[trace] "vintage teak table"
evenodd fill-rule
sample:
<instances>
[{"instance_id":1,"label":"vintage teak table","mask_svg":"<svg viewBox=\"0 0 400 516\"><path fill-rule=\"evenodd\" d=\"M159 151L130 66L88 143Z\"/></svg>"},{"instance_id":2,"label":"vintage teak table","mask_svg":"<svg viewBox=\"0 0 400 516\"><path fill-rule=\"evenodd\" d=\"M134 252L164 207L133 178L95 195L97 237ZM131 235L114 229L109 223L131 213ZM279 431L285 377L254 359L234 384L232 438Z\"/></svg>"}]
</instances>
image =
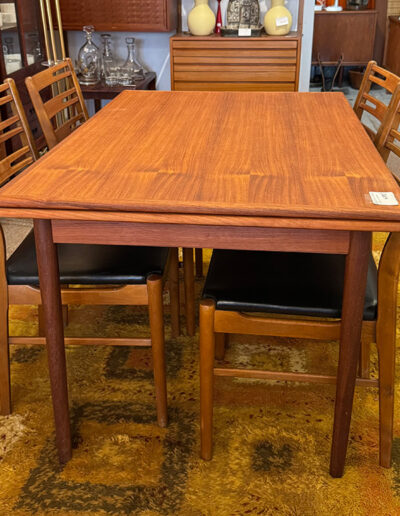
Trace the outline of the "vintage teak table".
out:
<instances>
[{"instance_id":1,"label":"vintage teak table","mask_svg":"<svg viewBox=\"0 0 400 516\"><path fill-rule=\"evenodd\" d=\"M50 373L59 457L65 463L71 456L71 445L62 318L55 243L121 244L336 253L347 255L340 344L341 374L338 374L330 472L335 477L343 474L351 414L359 349L368 256L371 242L371 231L400 231L400 206L376 206L371 203L369 191L392 192L400 199L400 190L342 93L157 92L125 91L69 137L0 191L0 216L34 218L40 280L45 319Z\"/></svg>"}]
</instances>

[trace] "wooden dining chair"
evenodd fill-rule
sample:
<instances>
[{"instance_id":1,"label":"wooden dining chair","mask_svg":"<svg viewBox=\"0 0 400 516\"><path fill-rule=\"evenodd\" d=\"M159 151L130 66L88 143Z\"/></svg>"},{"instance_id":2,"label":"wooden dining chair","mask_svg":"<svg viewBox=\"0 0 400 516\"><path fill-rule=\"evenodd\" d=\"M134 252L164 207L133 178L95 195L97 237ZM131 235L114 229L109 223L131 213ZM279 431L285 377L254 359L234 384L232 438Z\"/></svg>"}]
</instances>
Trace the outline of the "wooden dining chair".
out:
<instances>
[{"instance_id":1,"label":"wooden dining chair","mask_svg":"<svg viewBox=\"0 0 400 516\"><path fill-rule=\"evenodd\" d=\"M74 304L91 305L145 305L149 306L150 338L65 338L65 344L96 345L152 346L158 424L166 425L167 418L163 310L163 286L168 273L171 308L171 326L173 336L179 335L178 255L177 249L150 247L99 245L58 244L57 248L60 271L62 305ZM41 305L34 236L32 230L19 246L7 260L3 232L0 239L0 258L1 262L0 283L0 414L5 415L11 412L9 344L44 344L43 330L38 337L8 337L8 305ZM38 155L14 82L9 78L0 88L0 106L4 117L0 123L0 182L4 183L36 160ZM91 286L87 288L76 288L79 286ZM6 108L10 113L4 115ZM57 138L63 132L57 132Z\"/></svg>"},{"instance_id":2,"label":"wooden dining chair","mask_svg":"<svg viewBox=\"0 0 400 516\"><path fill-rule=\"evenodd\" d=\"M79 83L73 68L72 61L68 58L67 59L53 66L47 68L31 77L26 78L25 83L44 136L47 144L50 150L89 118L87 110Z\"/></svg>"},{"instance_id":3,"label":"wooden dining chair","mask_svg":"<svg viewBox=\"0 0 400 516\"><path fill-rule=\"evenodd\" d=\"M381 67L374 61L370 61L367 65L357 97L353 108L358 118L362 121L364 113L368 113L376 119L378 123L378 130L374 131L371 127L362 122L365 129L374 142L378 132L381 127L386 115L388 107L390 103L386 104L371 94L371 89L373 85L378 85L385 89L392 96L400 82L400 78L396 75Z\"/></svg>"},{"instance_id":4,"label":"wooden dining chair","mask_svg":"<svg viewBox=\"0 0 400 516\"><path fill-rule=\"evenodd\" d=\"M71 61L68 57L66 60L35 75L26 79L26 86L43 132L48 148L51 149L69 134L88 119L88 114L79 83ZM183 249L184 291L187 335L193 336L195 332L194 278L193 257L190 261L190 255L194 253L192 249ZM173 320L174 330L177 326L178 321ZM52 90L49 95L49 88ZM47 92L47 96L43 94Z\"/></svg>"},{"instance_id":5,"label":"wooden dining chair","mask_svg":"<svg viewBox=\"0 0 400 516\"><path fill-rule=\"evenodd\" d=\"M214 366L215 359L223 359L229 334L263 335L305 339L336 340L340 338L340 321L345 265L345 256L301 253L236 251L214 250L205 282L200 310L201 457L207 460L212 458L213 381L215 376L227 376L301 382L336 383L336 377L323 374L251 370ZM379 405L380 465L390 468L393 432L397 293L400 268L400 233L390 233L387 239L377 269L371 252L369 263L362 328L362 346L360 376L357 380L357 385L379 387ZM393 96L382 126L377 134L377 148L386 161L391 150L400 156L400 85L393 90ZM369 348L371 343L377 343L379 380L369 378Z\"/></svg>"}]
</instances>

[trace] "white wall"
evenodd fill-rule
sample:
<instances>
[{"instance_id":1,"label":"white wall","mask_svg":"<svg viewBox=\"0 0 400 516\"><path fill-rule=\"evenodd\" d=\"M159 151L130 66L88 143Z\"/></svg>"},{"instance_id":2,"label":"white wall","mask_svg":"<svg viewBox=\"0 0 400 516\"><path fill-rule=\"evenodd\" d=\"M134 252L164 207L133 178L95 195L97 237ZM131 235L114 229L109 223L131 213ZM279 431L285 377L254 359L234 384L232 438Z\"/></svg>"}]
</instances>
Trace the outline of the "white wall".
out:
<instances>
[{"instance_id":1,"label":"white wall","mask_svg":"<svg viewBox=\"0 0 400 516\"><path fill-rule=\"evenodd\" d=\"M138 57L149 70L156 72L157 76L157 89L164 90L170 90L169 38L174 33L133 33L111 32L113 43L113 54L122 61L126 58L127 53L125 41L125 37L130 36L136 37ZM310 75L314 12L314 0L305 0L302 52L300 72L299 90L308 92ZM82 32L69 31L68 36L70 58L75 61L80 47L84 42L84 36ZM183 30L187 30L187 14L194 5L194 0L182 0L182 22ZM297 14L297 7L298 0L287 0L287 6L292 12ZM262 15L261 22L271 0L260 0L260 6ZM222 0L223 22L225 25L227 0ZM217 4L216 0L209 0L210 7L216 12ZM100 37L99 33L94 36L95 43L101 48ZM297 29L297 15L293 19L293 30Z\"/></svg>"}]
</instances>

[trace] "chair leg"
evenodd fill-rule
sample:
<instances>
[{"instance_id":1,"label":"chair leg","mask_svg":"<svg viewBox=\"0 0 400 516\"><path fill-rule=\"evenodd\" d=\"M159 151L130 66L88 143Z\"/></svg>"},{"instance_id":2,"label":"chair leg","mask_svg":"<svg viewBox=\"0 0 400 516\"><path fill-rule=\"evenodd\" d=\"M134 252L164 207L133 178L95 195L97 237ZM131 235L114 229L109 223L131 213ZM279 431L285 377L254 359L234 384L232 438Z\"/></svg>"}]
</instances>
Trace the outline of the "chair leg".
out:
<instances>
[{"instance_id":1,"label":"chair leg","mask_svg":"<svg viewBox=\"0 0 400 516\"><path fill-rule=\"evenodd\" d=\"M229 334L219 333L215 333L215 358L218 360L223 360L225 355L226 345L227 347L228 338Z\"/></svg>"},{"instance_id":2,"label":"chair leg","mask_svg":"<svg viewBox=\"0 0 400 516\"><path fill-rule=\"evenodd\" d=\"M179 287L179 265L178 248L171 248L170 251L169 278L170 302L171 324L171 332L173 337L178 337L180 334L180 310Z\"/></svg>"},{"instance_id":3,"label":"chair leg","mask_svg":"<svg viewBox=\"0 0 400 516\"><path fill-rule=\"evenodd\" d=\"M395 333L392 338L382 339L377 338L378 353L379 359L379 417L380 439L380 466L390 469L391 463L392 446L393 436L394 402L395 367L396 349Z\"/></svg>"},{"instance_id":4,"label":"chair leg","mask_svg":"<svg viewBox=\"0 0 400 516\"><path fill-rule=\"evenodd\" d=\"M8 336L8 303L7 286L5 282L1 289L0 298L0 415L7 415L11 413L11 399L10 376L9 349Z\"/></svg>"},{"instance_id":5,"label":"chair leg","mask_svg":"<svg viewBox=\"0 0 400 516\"><path fill-rule=\"evenodd\" d=\"M160 276L156 275L150 275L147 280L147 284L149 304L149 310L153 363L154 376L156 399L157 419L159 426L164 427L167 425L167 400L166 377L164 339L163 304L162 291L162 280Z\"/></svg>"},{"instance_id":6,"label":"chair leg","mask_svg":"<svg viewBox=\"0 0 400 516\"><path fill-rule=\"evenodd\" d=\"M194 290L194 273L193 252L193 248L183 248L184 277L185 299L186 322L187 328L187 332L189 336L193 336L195 333L195 306L194 299L195 295Z\"/></svg>"},{"instance_id":7,"label":"chair leg","mask_svg":"<svg viewBox=\"0 0 400 516\"><path fill-rule=\"evenodd\" d=\"M195 259L196 277L199 278L203 278L203 252L202 248L196 248L195 251Z\"/></svg>"},{"instance_id":8,"label":"chair leg","mask_svg":"<svg viewBox=\"0 0 400 516\"><path fill-rule=\"evenodd\" d=\"M213 372L215 349L214 317L215 309L215 302L209 299L203 299L200 303L200 414L201 448L201 458L209 461L212 457L212 430L213 408L213 389L214 379Z\"/></svg>"},{"instance_id":9,"label":"chair leg","mask_svg":"<svg viewBox=\"0 0 400 516\"><path fill-rule=\"evenodd\" d=\"M359 371L359 375L361 378L368 379L370 376L370 342L365 342L361 341L360 354Z\"/></svg>"}]
</instances>

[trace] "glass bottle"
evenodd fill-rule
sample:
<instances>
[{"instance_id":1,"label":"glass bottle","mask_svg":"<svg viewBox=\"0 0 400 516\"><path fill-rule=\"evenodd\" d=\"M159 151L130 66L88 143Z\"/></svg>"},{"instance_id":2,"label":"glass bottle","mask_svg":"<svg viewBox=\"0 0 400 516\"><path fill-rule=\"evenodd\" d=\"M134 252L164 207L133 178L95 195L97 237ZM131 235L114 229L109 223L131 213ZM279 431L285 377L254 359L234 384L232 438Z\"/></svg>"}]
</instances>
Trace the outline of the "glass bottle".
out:
<instances>
[{"instance_id":1,"label":"glass bottle","mask_svg":"<svg viewBox=\"0 0 400 516\"><path fill-rule=\"evenodd\" d=\"M128 55L127 59L123 66L124 71L127 72L133 81L140 80L144 79L144 75L147 71L143 65L138 61L136 57L135 44L135 38L131 37L127 37L125 40L127 45Z\"/></svg>"},{"instance_id":2,"label":"glass bottle","mask_svg":"<svg viewBox=\"0 0 400 516\"><path fill-rule=\"evenodd\" d=\"M100 76L100 52L98 47L92 42L92 37L94 30L94 26L84 26L83 30L86 36L86 41L79 51L77 64L78 66L79 78L79 82L84 85L93 85L98 83Z\"/></svg>"},{"instance_id":3,"label":"glass bottle","mask_svg":"<svg viewBox=\"0 0 400 516\"><path fill-rule=\"evenodd\" d=\"M101 36L103 47L102 51L101 74L101 78L105 79L109 74L110 70L114 67L114 61L111 49L111 34L101 34Z\"/></svg>"}]
</instances>

